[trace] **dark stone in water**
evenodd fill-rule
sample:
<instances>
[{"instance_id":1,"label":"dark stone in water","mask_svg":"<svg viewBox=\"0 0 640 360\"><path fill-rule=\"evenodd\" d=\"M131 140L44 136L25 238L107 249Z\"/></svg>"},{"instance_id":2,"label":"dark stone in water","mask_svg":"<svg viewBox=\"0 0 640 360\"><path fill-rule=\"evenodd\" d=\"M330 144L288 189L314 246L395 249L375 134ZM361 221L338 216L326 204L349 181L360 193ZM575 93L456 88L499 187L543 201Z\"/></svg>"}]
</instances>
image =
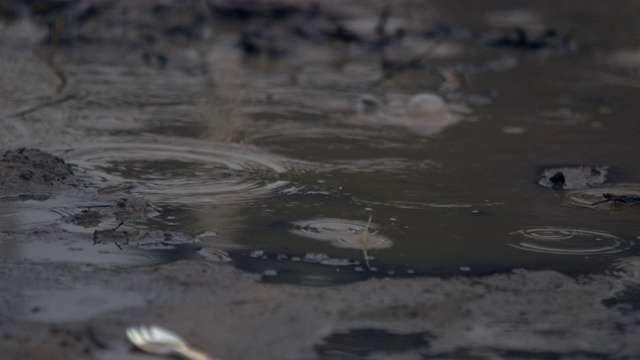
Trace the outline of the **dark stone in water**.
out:
<instances>
[{"instance_id":1,"label":"dark stone in water","mask_svg":"<svg viewBox=\"0 0 640 360\"><path fill-rule=\"evenodd\" d=\"M602 184L606 182L609 171L608 166L569 166L543 169L538 184L547 187L568 190L583 189Z\"/></svg>"}]
</instances>

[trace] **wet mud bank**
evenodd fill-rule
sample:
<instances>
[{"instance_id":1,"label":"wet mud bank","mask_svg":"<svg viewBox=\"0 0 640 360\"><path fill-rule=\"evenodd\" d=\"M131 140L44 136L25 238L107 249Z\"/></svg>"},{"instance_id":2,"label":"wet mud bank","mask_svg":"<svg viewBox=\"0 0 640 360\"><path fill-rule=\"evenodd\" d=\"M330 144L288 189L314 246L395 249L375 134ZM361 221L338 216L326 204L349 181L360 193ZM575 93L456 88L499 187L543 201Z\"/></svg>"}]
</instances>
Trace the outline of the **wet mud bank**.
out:
<instances>
[{"instance_id":1,"label":"wet mud bank","mask_svg":"<svg viewBox=\"0 0 640 360\"><path fill-rule=\"evenodd\" d=\"M392 358L405 359L486 357L495 358L633 358L639 351L635 329L640 318L633 305L626 303L622 284L605 277L577 280L552 272L518 272L474 279L457 278L446 280L432 278L371 280L349 286L322 288L285 285L276 286L260 283L256 277L239 272L231 267L201 260L183 261L161 266L114 271L49 263L38 264L3 260L0 279L7 289L0 296L3 306L0 329L3 339L2 351L10 359L143 359L142 354L132 351L123 330L133 322L158 324L178 332L203 349L223 359L279 359Z\"/></svg>"}]
</instances>

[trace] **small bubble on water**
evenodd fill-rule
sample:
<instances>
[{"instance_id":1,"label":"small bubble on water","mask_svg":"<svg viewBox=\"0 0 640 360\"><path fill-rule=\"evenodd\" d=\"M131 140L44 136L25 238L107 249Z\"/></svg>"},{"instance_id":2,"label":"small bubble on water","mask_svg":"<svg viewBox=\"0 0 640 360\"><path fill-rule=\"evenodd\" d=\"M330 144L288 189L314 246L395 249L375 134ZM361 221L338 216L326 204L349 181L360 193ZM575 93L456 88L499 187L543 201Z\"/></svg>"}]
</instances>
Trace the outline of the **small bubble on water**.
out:
<instances>
[{"instance_id":1,"label":"small bubble on water","mask_svg":"<svg viewBox=\"0 0 640 360\"><path fill-rule=\"evenodd\" d=\"M262 250L253 250L249 255L250 257L255 258L262 257L264 255L264 251Z\"/></svg>"},{"instance_id":2,"label":"small bubble on water","mask_svg":"<svg viewBox=\"0 0 640 360\"><path fill-rule=\"evenodd\" d=\"M526 130L522 127L518 126L507 126L502 129L502 131L504 134L515 135L523 134L525 131Z\"/></svg>"},{"instance_id":3,"label":"small bubble on water","mask_svg":"<svg viewBox=\"0 0 640 360\"><path fill-rule=\"evenodd\" d=\"M262 274L264 276L268 276L270 277L279 275L275 269L266 269L268 270L264 270Z\"/></svg>"},{"instance_id":4,"label":"small bubble on water","mask_svg":"<svg viewBox=\"0 0 640 360\"><path fill-rule=\"evenodd\" d=\"M458 268L462 271L470 271L471 269L470 267L466 266L461 266Z\"/></svg>"},{"instance_id":5,"label":"small bubble on water","mask_svg":"<svg viewBox=\"0 0 640 360\"><path fill-rule=\"evenodd\" d=\"M304 261L307 262L320 262L329 259L328 255L324 253L306 253L304 257Z\"/></svg>"}]
</instances>

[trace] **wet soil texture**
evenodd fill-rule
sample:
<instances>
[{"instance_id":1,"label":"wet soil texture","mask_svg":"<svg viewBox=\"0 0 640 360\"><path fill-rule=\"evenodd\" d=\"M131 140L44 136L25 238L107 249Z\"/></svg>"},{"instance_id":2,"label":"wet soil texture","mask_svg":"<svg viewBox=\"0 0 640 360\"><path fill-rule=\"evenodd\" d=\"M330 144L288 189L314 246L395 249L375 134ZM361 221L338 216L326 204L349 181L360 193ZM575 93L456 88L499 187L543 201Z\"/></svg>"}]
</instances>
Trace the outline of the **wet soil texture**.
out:
<instances>
[{"instance_id":1,"label":"wet soil texture","mask_svg":"<svg viewBox=\"0 0 640 360\"><path fill-rule=\"evenodd\" d=\"M640 181L637 100L640 77L638 2L470 1L168 1L0 1L0 359L156 359L132 348L124 329L138 323L157 324L178 333L194 345L220 359L334 360L339 359L629 359L640 357L640 257L638 253Z\"/></svg>"}]
</instances>

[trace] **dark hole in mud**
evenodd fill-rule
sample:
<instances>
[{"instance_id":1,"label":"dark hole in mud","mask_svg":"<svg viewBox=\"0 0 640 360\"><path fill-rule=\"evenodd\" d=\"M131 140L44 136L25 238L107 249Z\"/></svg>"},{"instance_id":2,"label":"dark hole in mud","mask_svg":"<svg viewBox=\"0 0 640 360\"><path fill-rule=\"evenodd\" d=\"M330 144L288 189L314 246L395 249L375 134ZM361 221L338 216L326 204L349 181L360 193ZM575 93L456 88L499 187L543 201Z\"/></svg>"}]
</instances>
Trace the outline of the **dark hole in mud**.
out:
<instances>
[{"instance_id":1,"label":"dark hole in mud","mask_svg":"<svg viewBox=\"0 0 640 360\"><path fill-rule=\"evenodd\" d=\"M542 351L538 352L534 351L509 351L489 349L477 349L479 350L459 351L452 353L446 353L431 355L424 355L422 359L456 360L461 359L479 360L486 359L486 354L492 354L507 359L538 360L551 360L574 359L597 360L604 360L608 358L606 354L595 352L576 351L568 352L546 352Z\"/></svg>"},{"instance_id":2,"label":"dark hole in mud","mask_svg":"<svg viewBox=\"0 0 640 360\"><path fill-rule=\"evenodd\" d=\"M346 332L331 334L323 339L321 344L315 346L315 351L319 354L319 358L325 360L360 359L379 352L389 354L402 352L428 346L432 335L426 332L418 333L401 334L381 329L354 329Z\"/></svg>"}]
</instances>

